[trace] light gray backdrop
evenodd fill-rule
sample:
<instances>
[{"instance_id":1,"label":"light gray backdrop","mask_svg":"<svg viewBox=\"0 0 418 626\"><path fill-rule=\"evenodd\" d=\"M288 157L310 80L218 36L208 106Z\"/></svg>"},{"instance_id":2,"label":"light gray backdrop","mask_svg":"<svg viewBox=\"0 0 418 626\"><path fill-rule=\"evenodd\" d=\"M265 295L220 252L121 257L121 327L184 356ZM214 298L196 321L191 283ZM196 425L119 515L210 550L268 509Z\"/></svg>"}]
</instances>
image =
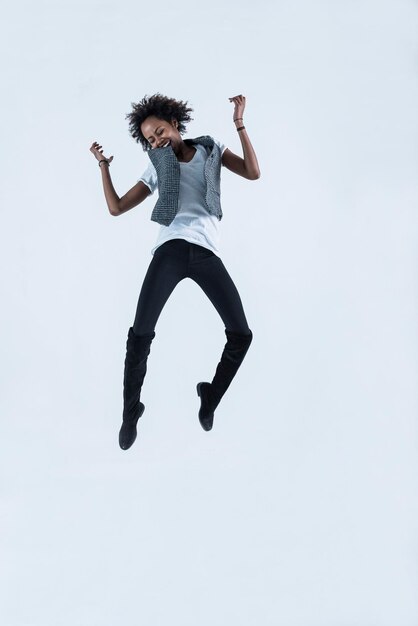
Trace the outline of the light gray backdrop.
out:
<instances>
[{"instance_id":1,"label":"light gray backdrop","mask_svg":"<svg viewBox=\"0 0 418 626\"><path fill-rule=\"evenodd\" d=\"M417 2L402 0L315 0L153 3L101 1L39 2L4 7L1 31L1 204L2 328L1 393L1 626L231 626L414 626L418 623L417 586L417 209ZM187 101L195 110L186 137L211 134L242 156L229 96L246 95L245 125L259 160L262 178L251 182L222 169L221 255L241 294L254 339L246 360L218 409L213 432L205 433L198 424L196 382L212 377L226 339L222 321L197 284L186 280L177 287L158 321L142 397L146 406L135 445L125 453L118 448L126 338L159 227L149 220L156 196L116 219L108 214L99 169L89 147L96 139L113 158L110 175L119 196L135 184L149 159L129 135L126 117L132 102L157 92Z\"/></svg>"}]
</instances>

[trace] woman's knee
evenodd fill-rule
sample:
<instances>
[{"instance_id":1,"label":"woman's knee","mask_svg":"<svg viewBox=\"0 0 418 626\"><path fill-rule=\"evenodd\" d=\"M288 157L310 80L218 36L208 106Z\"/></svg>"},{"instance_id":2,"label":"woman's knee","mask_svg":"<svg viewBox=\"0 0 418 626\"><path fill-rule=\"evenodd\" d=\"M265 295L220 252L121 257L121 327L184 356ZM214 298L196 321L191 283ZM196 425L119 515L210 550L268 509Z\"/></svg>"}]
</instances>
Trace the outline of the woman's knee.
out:
<instances>
[{"instance_id":1,"label":"woman's knee","mask_svg":"<svg viewBox=\"0 0 418 626\"><path fill-rule=\"evenodd\" d=\"M230 328L232 329L226 328L225 330L229 333L233 335L235 335L241 338L248 343L248 345L252 342L253 336L252 330L247 326L248 327Z\"/></svg>"}]
</instances>

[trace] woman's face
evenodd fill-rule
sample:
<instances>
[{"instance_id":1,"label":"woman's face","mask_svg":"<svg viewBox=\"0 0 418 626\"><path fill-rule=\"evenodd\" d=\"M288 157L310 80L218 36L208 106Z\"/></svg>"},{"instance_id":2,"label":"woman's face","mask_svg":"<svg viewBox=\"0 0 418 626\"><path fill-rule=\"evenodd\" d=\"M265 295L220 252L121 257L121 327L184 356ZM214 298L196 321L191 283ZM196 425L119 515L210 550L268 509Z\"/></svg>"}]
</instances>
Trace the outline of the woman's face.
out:
<instances>
[{"instance_id":1,"label":"woman's face","mask_svg":"<svg viewBox=\"0 0 418 626\"><path fill-rule=\"evenodd\" d=\"M152 149L166 146L169 143L174 146L182 139L177 129L177 121L173 119L171 123L170 123L155 116L150 116L145 119L141 125L141 131L142 133L149 143Z\"/></svg>"}]
</instances>

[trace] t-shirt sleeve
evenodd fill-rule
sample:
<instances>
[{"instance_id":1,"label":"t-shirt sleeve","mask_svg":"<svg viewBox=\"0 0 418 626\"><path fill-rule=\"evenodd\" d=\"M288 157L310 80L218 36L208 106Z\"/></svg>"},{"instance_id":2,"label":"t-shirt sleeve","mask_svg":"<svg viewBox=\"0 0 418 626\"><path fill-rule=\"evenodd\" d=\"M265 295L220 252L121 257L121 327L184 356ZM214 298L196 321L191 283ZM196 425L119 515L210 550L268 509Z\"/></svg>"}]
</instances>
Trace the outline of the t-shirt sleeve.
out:
<instances>
[{"instance_id":1,"label":"t-shirt sleeve","mask_svg":"<svg viewBox=\"0 0 418 626\"><path fill-rule=\"evenodd\" d=\"M152 194L157 189L158 185L157 174L155 168L152 163L149 163L148 167L143 173L141 177L137 181L137 182L141 181L145 183L149 188Z\"/></svg>"},{"instance_id":2,"label":"t-shirt sleeve","mask_svg":"<svg viewBox=\"0 0 418 626\"><path fill-rule=\"evenodd\" d=\"M220 141L215 138L214 139L215 143L218 145L221 150L221 156L222 156L224 151L226 150L227 146ZM223 163L222 166L224 166Z\"/></svg>"}]
</instances>

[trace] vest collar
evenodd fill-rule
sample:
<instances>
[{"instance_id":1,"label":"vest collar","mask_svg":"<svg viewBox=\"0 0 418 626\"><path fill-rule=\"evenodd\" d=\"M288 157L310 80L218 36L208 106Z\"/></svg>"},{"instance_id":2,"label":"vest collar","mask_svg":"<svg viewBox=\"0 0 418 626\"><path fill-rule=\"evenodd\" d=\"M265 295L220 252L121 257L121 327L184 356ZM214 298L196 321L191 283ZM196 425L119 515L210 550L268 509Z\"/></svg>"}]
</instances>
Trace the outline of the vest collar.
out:
<instances>
[{"instance_id":1,"label":"vest collar","mask_svg":"<svg viewBox=\"0 0 418 626\"><path fill-rule=\"evenodd\" d=\"M186 138L182 141L188 145L193 145L198 144L202 145L207 148L213 149L215 143L213 137L208 135L205 135L194 138ZM148 150L148 155L151 161L154 162L154 157L158 160L157 153L159 157L161 154L168 153L174 153L172 146L170 144L166 147L157 148Z\"/></svg>"}]
</instances>

